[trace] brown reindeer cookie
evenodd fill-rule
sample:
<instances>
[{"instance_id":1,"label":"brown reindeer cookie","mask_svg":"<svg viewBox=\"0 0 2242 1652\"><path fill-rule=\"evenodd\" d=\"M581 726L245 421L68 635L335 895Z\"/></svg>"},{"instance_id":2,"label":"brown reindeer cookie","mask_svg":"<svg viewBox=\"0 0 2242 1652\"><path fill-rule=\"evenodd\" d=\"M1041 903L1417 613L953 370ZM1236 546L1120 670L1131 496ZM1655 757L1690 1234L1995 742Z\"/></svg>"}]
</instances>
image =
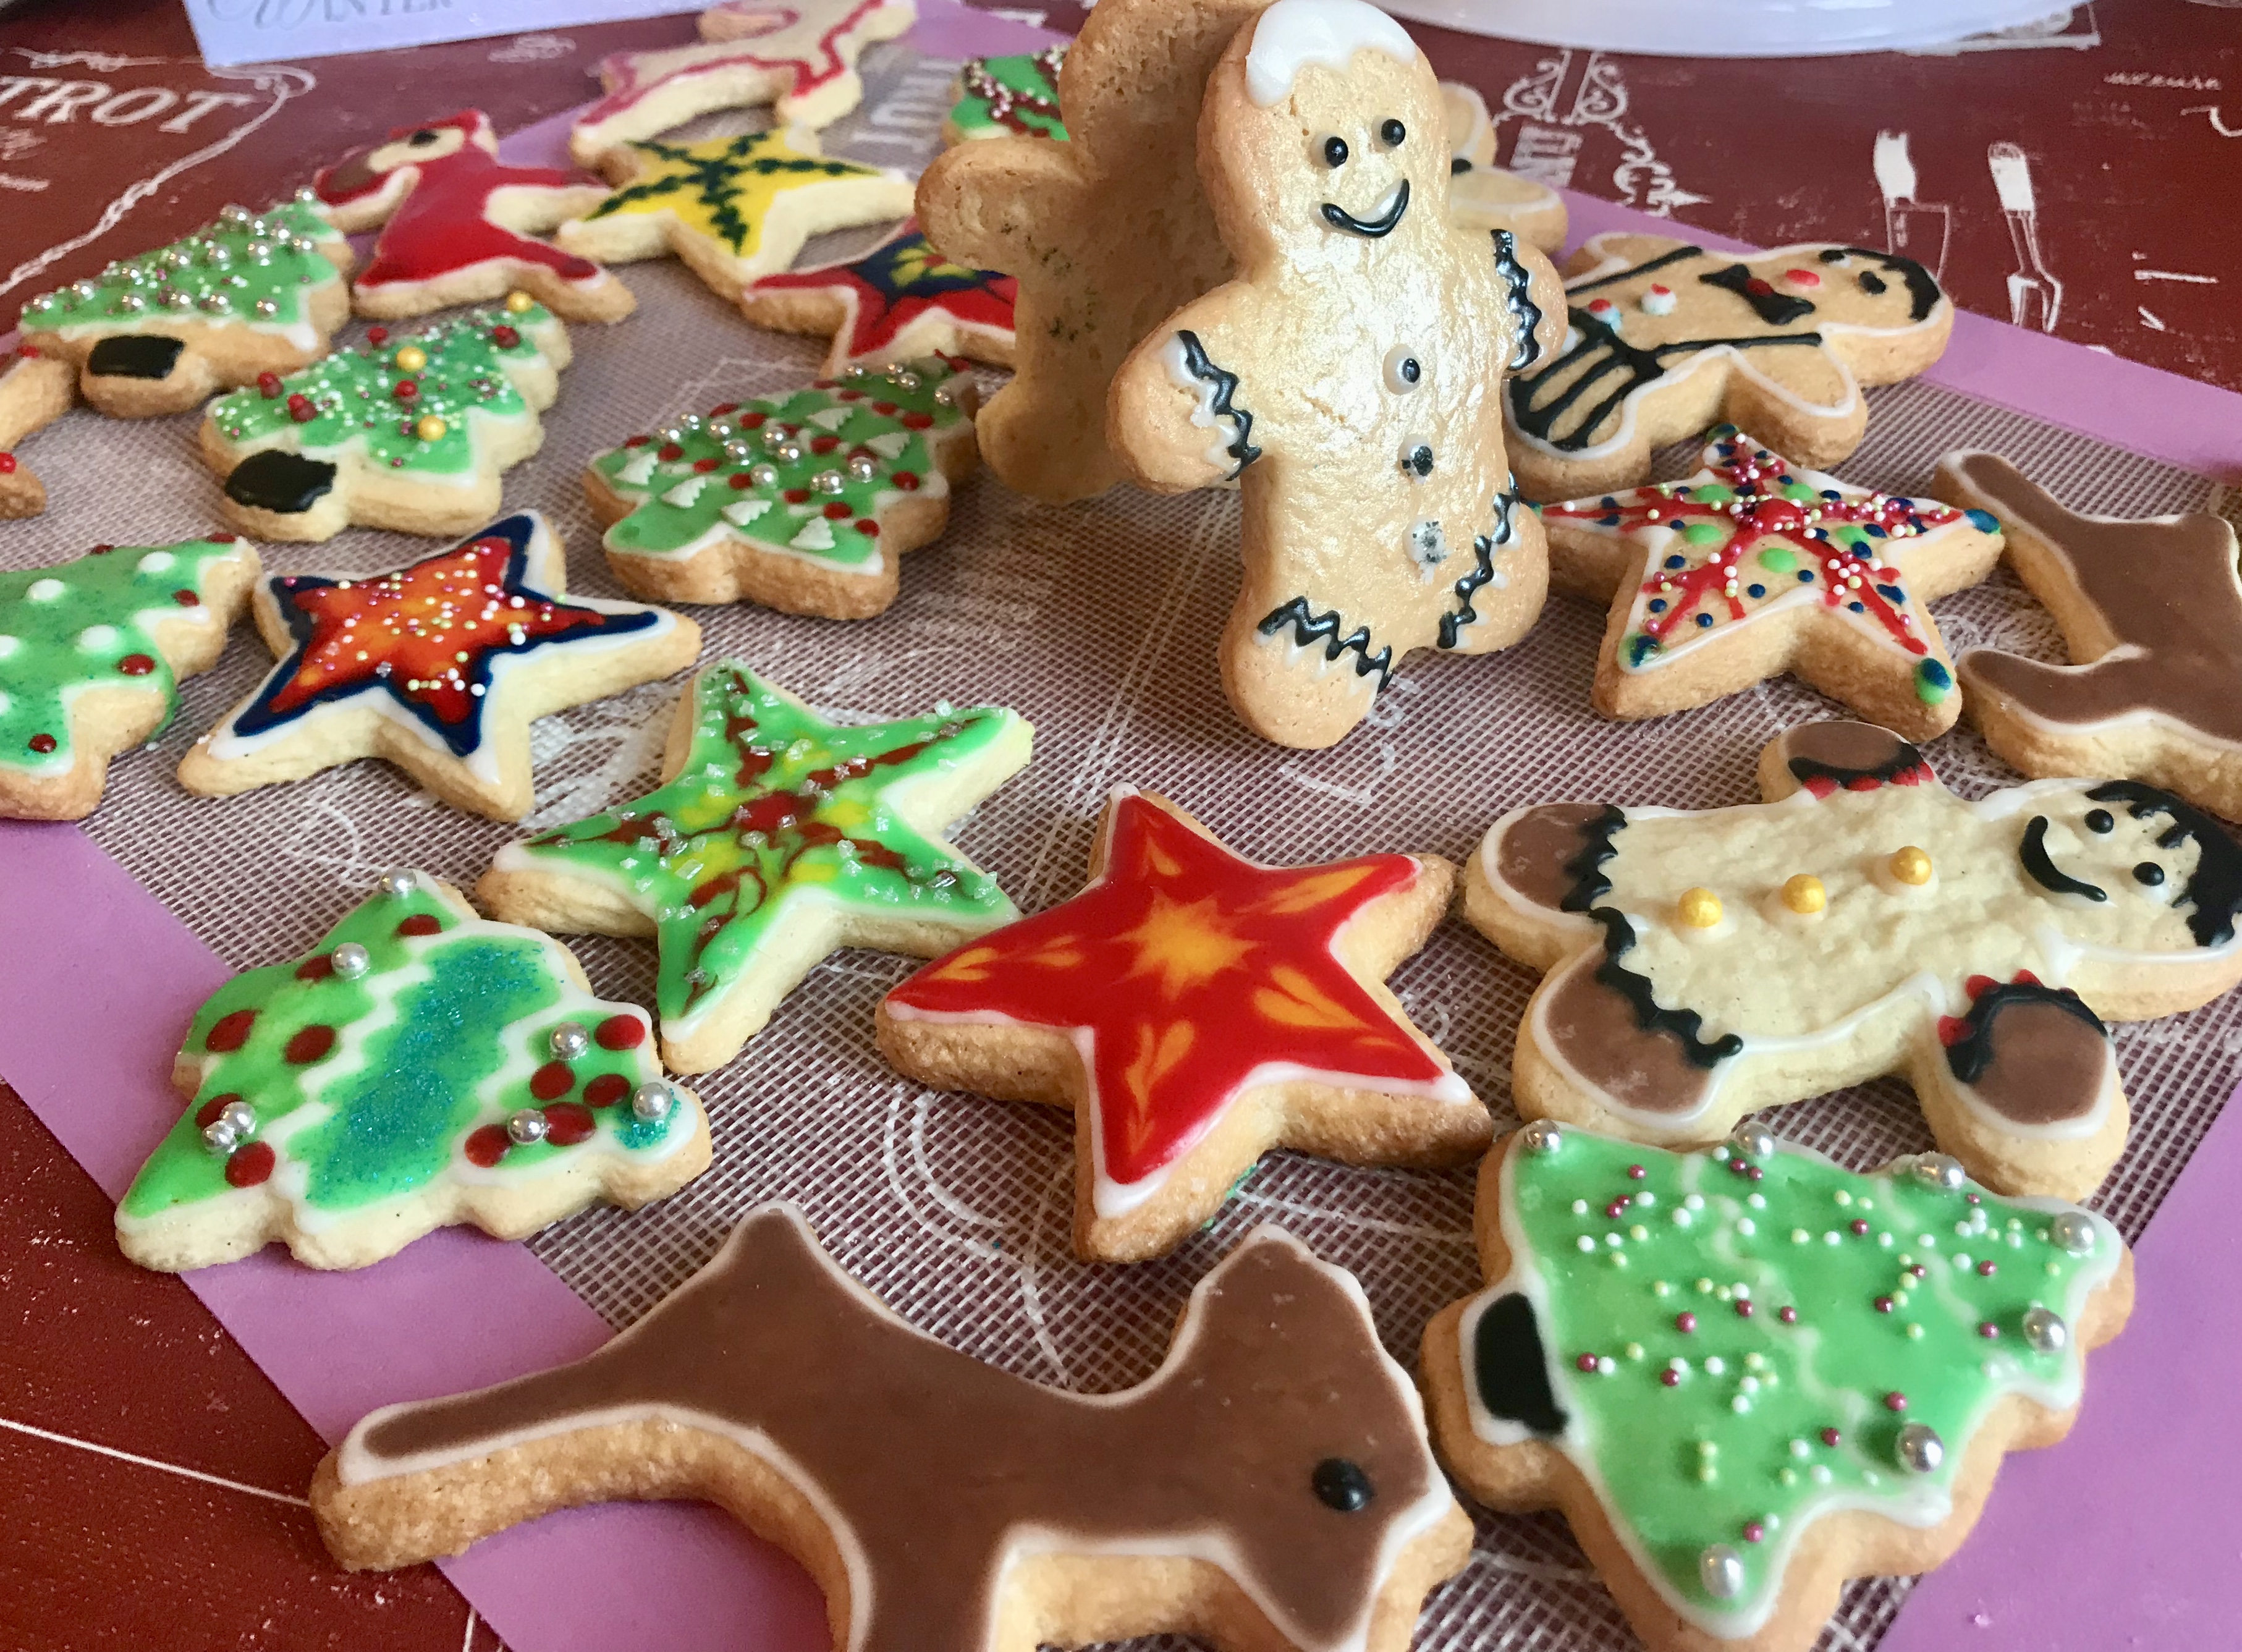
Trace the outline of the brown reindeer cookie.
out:
<instances>
[{"instance_id":1,"label":"brown reindeer cookie","mask_svg":"<svg viewBox=\"0 0 2242 1652\"><path fill-rule=\"evenodd\" d=\"M1612 232L1590 238L1566 265L1570 326L1561 346L1507 386L1513 459L1525 496L1541 502L1639 485L1649 476L1652 451L1724 420L1748 430L1798 463L1822 468L1849 457L1864 435L1868 415L1860 386L1891 383L1925 371L1943 353L1954 307L1929 271L1901 255L1831 244L1803 244L1744 258L1663 237Z\"/></svg>"},{"instance_id":2,"label":"brown reindeer cookie","mask_svg":"<svg viewBox=\"0 0 2242 1652\"><path fill-rule=\"evenodd\" d=\"M1201 124L1201 167L1220 232L1239 262L1239 277L1174 312L1147 334L1114 378L1107 437L1140 483L1164 492L1242 481L1245 581L1221 643L1224 686L1242 721L1265 737L1292 747L1327 747L1353 729L1406 653L1430 647L1480 654L1515 642L1538 614L1547 583L1541 523L1519 506L1506 457L1496 386L1556 343L1558 285L1547 259L1508 232L1464 230L1442 210L1450 173L1440 91L1429 64L1396 22L1363 0L1279 0L1234 37L1209 79Z\"/></svg>"},{"instance_id":3,"label":"brown reindeer cookie","mask_svg":"<svg viewBox=\"0 0 2242 1652\"><path fill-rule=\"evenodd\" d=\"M794 1206L769 1205L748 1215L709 1265L612 1343L574 1365L456 1397L391 1407L366 1417L319 1466L311 1493L323 1536L336 1558L354 1569L399 1567L443 1555L554 1509L621 1498L707 1497L795 1555L824 1589L834 1645L857 1652L1013 1652L1173 1631L1198 1635L1225 1652L1346 1648L1405 1652L1426 1589L1463 1566L1471 1530L1428 1452L1418 1395L1380 1345L1359 1285L1275 1229L1258 1229L1193 1292L1162 1369L1136 1388L1095 1397L1049 1389L962 1355L911 1327L834 1266Z\"/></svg>"},{"instance_id":4,"label":"brown reindeer cookie","mask_svg":"<svg viewBox=\"0 0 2242 1652\"><path fill-rule=\"evenodd\" d=\"M2104 1020L2144 1020L2197 1007L2242 980L2242 848L2216 822L2172 795L2134 781L2043 780L1967 802L1937 783L1916 748L1867 723L1805 724L1776 737L1761 761L1762 803L1700 812L1564 803L1518 809L1494 824L1467 872L1466 916L1509 956L1547 972L1520 1026L1513 1078L1520 1112L1666 1145L1717 1141L1744 1115L1894 1072L1910 1079L1936 1139L1984 1183L2004 1192L2083 1197L2098 1186L2125 1146L2129 1116Z\"/></svg>"},{"instance_id":5,"label":"brown reindeer cookie","mask_svg":"<svg viewBox=\"0 0 2242 1652\"><path fill-rule=\"evenodd\" d=\"M1989 648L1969 651L1959 663L1970 715L1997 754L2028 775L2048 777L2094 773L2152 782L2231 820L2242 819L2242 586L2234 527L2208 512L2135 520L2084 515L2068 509L2004 459L1984 453L1957 453L1942 460L1933 488L1943 499L1990 513L2004 524L2008 559L2026 587L2053 613L2075 664L2057 667Z\"/></svg>"}]
</instances>

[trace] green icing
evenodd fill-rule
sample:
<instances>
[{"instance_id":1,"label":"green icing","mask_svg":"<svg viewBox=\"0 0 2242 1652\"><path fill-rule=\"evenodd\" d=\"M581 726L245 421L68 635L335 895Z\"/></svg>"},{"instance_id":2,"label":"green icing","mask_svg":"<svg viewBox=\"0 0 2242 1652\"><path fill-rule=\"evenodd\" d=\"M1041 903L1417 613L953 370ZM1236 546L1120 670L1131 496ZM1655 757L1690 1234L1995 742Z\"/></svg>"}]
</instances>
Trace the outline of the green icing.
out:
<instances>
[{"instance_id":1,"label":"green icing","mask_svg":"<svg viewBox=\"0 0 2242 1652\"><path fill-rule=\"evenodd\" d=\"M2059 1407L2074 1402L2083 1371L2074 1337L2057 1352L2034 1352L2022 1330L2026 1310L2042 1305L2073 1325L2092 1288L2113 1272L2122 1246L2098 1219L2090 1251L2076 1255L2051 1238L2051 1221L2069 1206L1998 1198L1970 1183L1950 1192L1898 1165L1889 1174L1857 1175L1797 1149L1749 1160L1728 1150L1675 1154L1567 1128L1554 1152L1509 1152L1503 1222L1518 1256L1512 1278L1480 1299L1490 1302L1527 1280L1554 1401L1571 1420L1557 1443L1589 1473L1621 1534L1670 1599L1698 1622L1748 1627L1770 1607L1789 1549L1818 1512L1863 1505L1917 1526L1943 1518L1969 1438L1999 1395L2021 1390ZM1896 1442L1904 1424L1926 1423L1943 1442L1943 1463L1927 1474L1901 1466ZM1700 1568L1710 1548L1725 1545L1741 1560L1743 1588L1728 1600L1708 1594Z\"/></svg>"},{"instance_id":2,"label":"green icing","mask_svg":"<svg viewBox=\"0 0 2242 1652\"><path fill-rule=\"evenodd\" d=\"M809 898L901 914L908 910L975 934L1018 915L991 879L910 826L888 799L892 787L986 755L1024 728L1012 711L986 707L851 728L832 725L734 661L705 669L694 684L695 726L690 750L677 779L627 806L532 838L514 850L533 868L585 871L620 891L655 922L660 955L656 1004L666 1021L691 1014L732 987Z\"/></svg>"},{"instance_id":3,"label":"green icing","mask_svg":"<svg viewBox=\"0 0 2242 1652\"><path fill-rule=\"evenodd\" d=\"M1040 53L995 56L968 60L960 74L960 96L950 112L948 124L964 138L1011 135L1045 137L1066 142L1070 136L1059 115L1057 81L1065 47L1057 45Z\"/></svg>"},{"instance_id":4,"label":"green icing","mask_svg":"<svg viewBox=\"0 0 2242 1652\"><path fill-rule=\"evenodd\" d=\"M1788 547L1776 545L1767 547L1759 552L1757 561L1762 567L1776 573L1788 573L1796 570L1798 560L1796 554Z\"/></svg>"},{"instance_id":5,"label":"green icing","mask_svg":"<svg viewBox=\"0 0 2242 1652\"><path fill-rule=\"evenodd\" d=\"M341 281L341 274L322 249L342 240L308 191L258 213L230 206L215 223L165 247L108 265L97 279L85 279L31 300L23 310L22 326L27 332L81 329L104 332L161 329L160 323L243 324L270 332L308 326L310 295L325 283Z\"/></svg>"},{"instance_id":6,"label":"green icing","mask_svg":"<svg viewBox=\"0 0 2242 1652\"><path fill-rule=\"evenodd\" d=\"M272 391L250 387L220 398L211 412L225 440L245 451L282 447L326 460L354 447L367 464L438 475L459 475L477 469L476 426L487 419L517 420L532 411L508 369L532 369L547 362L539 336L558 325L548 311L534 304L525 311L485 310L406 336L388 335L379 347L346 348L279 381ZM420 434L421 420L432 415L445 420L445 433L431 440ZM426 365L411 372L398 366L397 356L406 348L421 352ZM406 380L416 387L400 400L397 386ZM299 420L291 406L312 416Z\"/></svg>"},{"instance_id":7,"label":"green icing","mask_svg":"<svg viewBox=\"0 0 2242 1652\"><path fill-rule=\"evenodd\" d=\"M150 633L155 621L201 609L209 565L242 552L231 538L157 547L108 547L57 567L0 573L0 766L48 773L65 771L73 763L68 705L78 692L97 686L125 686L158 688L165 699L164 725L177 710L176 678Z\"/></svg>"},{"instance_id":8,"label":"green icing","mask_svg":"<svg viewBox=\"0 0 2242 1652\"><path fill-rule=\"evenodd\" d=\"M657 1157L691 1124L682 1105L650 1122L631 1109L631 1091L658 1075L649 1035L626 1049L607 1049L596 1034L613 1017L639 1021L628 1006L596 1000L568 980L558 944L534 931L460 918L454 909L421 885L402 897L378 893L343 917L311 955L238 975L206 1002L192 1021L183 1051L205 1064L192 1104L145 1163L121 1205L127 1218L149 1220L228 1193L265 1145L278 1157L265 1172L304 1206L334 1217L415 1191L471 1162L525 1179L571 1160L594 1142ZM553 1121L571 1103L594 1121L594 1132L578 1142L507 1143L503 1122L516 1111L543 1108ZM532 1076L553 1060L552 1031L571 1020L594 1035L584 1053L567 1062L568 1087L543 1097L531 1091ZM254 1109L255 1129L228 1155L206 1144L199 1115L232 1096ZM355 980L326 966L343 944L364 947L369 967Z\"/></svg>"},{"instance_id":9,"label":"green icing","mask_svg":"<svg viewBox=\"0 0 2242 1652\"><path fill-rule=\"evenodd\" d=\"M1728 537L1730 530L1723 525L1708 522L1694 522L1684 525L1681 531L1684 541L1693 544L1704 544L1722 541Z\"/></svg>"},{"instance_id":10,"label":"green icing","mask_svg":"<svg viewBox=\"0 0 2242 1652\"><path fill-rule=\"evenodd\" d=\"M930 356L884 369L853 368L842 380L825 380L782 398L723 406L705 418L689 414L658 435L642 435L592 461L597 474L634 508L607 532L605 544L612 551L645 554L685 554L716 540L735 538L847 568L878 564L877 527L883 514L927 488L946 487L929 440L966 421L948 388L963 366Z\"/></svg>"}]
</instances>

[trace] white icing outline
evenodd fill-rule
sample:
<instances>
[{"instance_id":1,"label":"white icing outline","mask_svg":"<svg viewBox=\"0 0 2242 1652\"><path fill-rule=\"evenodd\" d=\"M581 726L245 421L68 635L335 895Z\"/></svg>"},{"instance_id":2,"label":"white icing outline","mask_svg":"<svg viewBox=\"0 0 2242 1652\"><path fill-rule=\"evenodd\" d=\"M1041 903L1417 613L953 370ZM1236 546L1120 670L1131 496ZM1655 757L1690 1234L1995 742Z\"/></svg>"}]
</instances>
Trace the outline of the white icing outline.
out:
<instances>
[{"instance_id":1,"label":"white icing outline","mask_svg":"<svg viewBox=\"0 0 2242 1652\"><path fill-rule=\"evenodd\" d=\"M1277 0L1258 18L1245 64L1247 95L1260 107L1268 108L1290 96L1301 70L1312 63L1345 76L1357 51L1377 50L1406 67L1418 62L1418 48L1404 29L1391 16L1362 0Z\"/></svg>"}]
</instances>

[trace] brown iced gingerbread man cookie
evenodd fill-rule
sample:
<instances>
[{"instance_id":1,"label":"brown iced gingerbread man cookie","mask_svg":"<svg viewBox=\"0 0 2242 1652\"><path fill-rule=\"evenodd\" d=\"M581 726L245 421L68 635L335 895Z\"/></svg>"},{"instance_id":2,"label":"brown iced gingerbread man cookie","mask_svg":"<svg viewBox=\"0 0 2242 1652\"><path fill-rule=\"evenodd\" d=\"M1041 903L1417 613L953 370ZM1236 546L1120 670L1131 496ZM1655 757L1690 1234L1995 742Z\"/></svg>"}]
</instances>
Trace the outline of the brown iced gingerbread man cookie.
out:
<instances>
[{"instance_id":1,"label":"brown iced gingerbread man cookie","mask_svg":"<svg viewBox=\"0 0 2242 1652\"><path fill-rule=\"evenodd\" d=\"M1497 391L1504 373L1532 362L1556 342L1558 285L1547 259L1509 232L1467 230L1444 212L1449 172L1442 95L1429 64L1394 20L1360 0L1279 0L1234 38L1210 78L1201 126L1201 164L1218 222L1242 270L1238 278L1172 314L1145 337L1114 379L1108 440L1143 484L1166 492L1242 480L1245 582L1221 645L1225 688L1242 720L1264 736L1293 747L1327 747L1357 725L1402 656L1419 648L1485 652L1515 641L1538 614L1547 584L1541 524L1519 504L1506 457Z\"/></svg>"},{"instance_id":2,"label":"brown iced gingerbread man cookie","mask_svg":"<svg viewBox=\"0 0 2242 1652\"><path fill-rule=\"evenodd\" d=\"M2234 527L2205 511L2133 521L2071 512L1999 456L1963 452L1943 460L1932 488L1942 499L1994 514L2005 527L2008 559L2026 587L2053 613L2075 664L2058 667L1989 648L1969 651L1958 663L1969 713L1997 755L2030 776L2105 774L2154 782L2230 820L2242 819L2242 586Z\"/></svg>"}]
</instances>

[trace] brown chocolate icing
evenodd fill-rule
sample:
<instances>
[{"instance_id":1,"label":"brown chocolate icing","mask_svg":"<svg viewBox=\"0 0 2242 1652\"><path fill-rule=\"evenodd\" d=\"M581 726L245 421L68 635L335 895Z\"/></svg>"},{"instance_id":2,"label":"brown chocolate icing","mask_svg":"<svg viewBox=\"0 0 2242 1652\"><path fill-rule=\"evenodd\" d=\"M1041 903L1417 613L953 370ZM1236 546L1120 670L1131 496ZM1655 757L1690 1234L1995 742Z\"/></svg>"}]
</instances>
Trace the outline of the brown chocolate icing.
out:
<instances>
[{"instance_id":1,"label":"brown chocolate icing","mask_svg":"<svg viewBox=\"0 0 2242 1652\"><path fill-rule=\"evenodd\" d=\"M1561 903L1580 880L1570 869L1593 839L1588 829L1605 815L1606 806L1588 803L1554 803L1538 806L1524 813L1507 829L1497 848L1496 870L1502 883L1520 897L1554 910L1561 910Z\"/></svg>"},{"instance_id":2,"label":"brown chocolate icing","mask_svg":"<svg viewBox=\"0 0 2242 1652\"><path fill-rule=\"evenodd\" d=\"M1833 720L1802 725L1787 729L1775 738L1782 766L1800 782L1818 776L1843 781L1855 776L1886 780L1923 762L1919 749L1884 728L1861 721Z\"/></svg>"},{"instance_id":3,"label":"brown chocolate icing","mask_svg":"<svg viewBox=\"0 0 2242 1652\"><path fill-rule=\"evenodd\" d=\"M1983 1036L1990 1042L1990 1056L1970 1088L1977 1098L2006 1119L2025 1126L2053 1125L2088 1116L2102 1095L2111 1059L2108 1039L2087 1020L2050 1002L2010 1004L1989 1021Z\"/></svg>"},{"instance_id":4,"label":"brown chocolate icing","mask_svg":"<svg viewBox=\"0 0 2242 1652\"><path fill-rule=\"evenodd\" d=\"M1700 1105L1712 1076L1710 1068L1692 1062L1682 1038L1666 1027L1643 1028L1633 1001L1597 977L1604 950L1600 947L1573 961L1547 989L1539 1011L1547 1042L1588 1083L1621 1105L1649 1113L1687 1113Z\"/></svg>"},{"instance_id":5,"label":"brown chocolate icing","mask_svg":"<svg viewBox=\"0 0 2242 1652\"><path fill-rule=\"evenodd\" d=\"M1444 1489L1405 1382L1385 1358L1366 1313L1337 1274L1281 1237L1250 1238L1200 1286L1195 1328L1149 1383L1098 1400L1047 1388L980 1363L915 1331L863 1293L831 1264L790 1206L768 1205L747 1217L712 1262L627 1333L582 1361L495 1387L393 1410L360 1425L359 1446L377 1461L433 1452L470 1460L558 1418L654 1405L760 1432L816 1483L861 1548L871 1580L853 1642L872 1652L967 1652L987 1644L994 1616L996 1566L1008 1530L1027 1524L1092 1545L1127 1539L1137 1551L1216 1557L1192 1533L1225 1533L1237 1580L1275 1608L1309 1644L1338 1641L1357 1628L1385 1581L1379 1552L1387 1532Z\"/></svg>"},{"instance_id":6,"label":"brown chocolate icing","mask_svg":"<svg viewBox=\"0 0 2242 1652\"><path fill-rule=\"evenodd\" d=\"M2062 668L1992 649L1971 650L1958 666L1968 692L2001 694L2046 722L2087 725L2136 710L2158 710L2215 739L2242 744L2242 579L2238 579L2236 531L2219 517L2196 512L2171 520L2104 521L2074 514L1997 455L1972 453L1949 460L1944 467L2004 521L2038 534L2059 554L2077 590L2103 615L2121 649L2129 645L2141 652Z\"/></svg>"}]
</instances>

